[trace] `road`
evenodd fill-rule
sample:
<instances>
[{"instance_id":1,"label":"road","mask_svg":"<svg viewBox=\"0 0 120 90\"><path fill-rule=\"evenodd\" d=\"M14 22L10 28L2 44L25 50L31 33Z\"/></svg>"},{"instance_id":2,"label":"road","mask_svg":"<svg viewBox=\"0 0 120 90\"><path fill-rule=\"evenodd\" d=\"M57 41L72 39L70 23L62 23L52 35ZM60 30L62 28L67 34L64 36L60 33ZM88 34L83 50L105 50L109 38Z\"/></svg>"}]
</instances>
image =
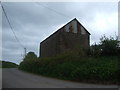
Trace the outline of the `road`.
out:
<instances>
[{"instance_id":1,"label":"road","mask_svg":"<svg viewBox=\"0 0 120 90\"><path fill-rule=\"evenodd\" d=\"M2 86L2 69L0 67L0 90L1 90Z\"/></svg>"},{"instance_id":2,"label":"road","mask_svg":"<svg viewBox=\"0 0 120 90\"><path fill-rule=\"evenodd\" d=\"M3 80L2 84L3 88L116 88L119 86L115 85L104 85L88 84L75 82L60 80L46 77L40 76L25 72L21 71L16 68L11 68L9 69L3 69L3 74L2 76Z\"/></svg>"}]
</instances>

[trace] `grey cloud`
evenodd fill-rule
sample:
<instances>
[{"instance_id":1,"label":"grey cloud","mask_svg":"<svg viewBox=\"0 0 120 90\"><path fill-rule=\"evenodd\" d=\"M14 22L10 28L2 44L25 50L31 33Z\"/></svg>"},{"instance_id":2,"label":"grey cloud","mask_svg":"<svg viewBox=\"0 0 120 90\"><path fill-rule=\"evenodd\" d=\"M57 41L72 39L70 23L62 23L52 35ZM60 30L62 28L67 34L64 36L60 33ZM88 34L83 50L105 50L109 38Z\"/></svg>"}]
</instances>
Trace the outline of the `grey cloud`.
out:
<instances>
[{"instance_id":1,"label":"grey cloud","mask_svg":"<svg viewBox=\"0 0 120 90\"><path fill-rule=\"evenodd\" d=\"M62 3L55 3L57 2L51 3L46 3L38 2L40 3L30 2L32 3L18 2L6 2L8 3L3 3L4 6L11 23L16 34L19 39L23 45L27 48L27 52L32 51L34 51L37 55L39 52L39 45L41 41L58 29L55 27L58 27L66 23L75 17L83 24L91 34L91 43L97 42L102 34L104 33L108 35L113 35L113 32L116 31L117 27L115 26L110 26L109 30L105 30L103 27L103 32L98 30L101 30L95 26L96 24L95 19L96 21L96 14L102 15L101 14L109 16L112 12L113 13L117 12L117 3L90 3L92 2L84 3L75 3L71 2L71 3L66 2ZM6 60L11 60L14 62L18 63L21 61L22 57L21 58L21 53L24 54L24 49L22 49L16 41L10 28L8 24L4 15L4 13L2 17L3 19L3 23L2 21L3 27L3 59ZM70 16L72 18L70 18L66 16ZM59 14L62 13L63 15ZM40 6L43 5L45 6Z\"/></svg>"}]
</instances>

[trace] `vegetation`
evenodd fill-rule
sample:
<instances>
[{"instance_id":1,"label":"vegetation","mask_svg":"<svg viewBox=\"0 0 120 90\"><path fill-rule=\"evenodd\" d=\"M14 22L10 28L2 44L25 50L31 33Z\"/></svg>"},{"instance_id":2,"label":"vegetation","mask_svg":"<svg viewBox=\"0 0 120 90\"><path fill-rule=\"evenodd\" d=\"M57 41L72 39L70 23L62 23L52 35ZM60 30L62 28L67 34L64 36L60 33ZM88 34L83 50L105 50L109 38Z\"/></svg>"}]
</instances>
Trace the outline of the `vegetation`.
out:
<instances>
[{"instance_id":1,"label":"vegetation","mask_svg":"<svg viewBox=\"0 0 120 90\"><path fill-rule=\"evenodd\" d=\"M2 61L0 61L0 68L2 68Z\"/></svg>"},{"instance_id":2,"label":"vegetation","mask_svg":"<svg viewBox=\"0 0 120 90\"><path fill-rule=\"evenodd\" d=\"M66 56L57 56L59 57L45 58L38 58L38 60L34 60L24 61L20 64L19 69L27 71L34 73L43 75L47 76L56 77L62 79L72 80L77 81L89 81L94 82L92 81L99 82L108 82L117 83L118 77L119 72L120 74L120 68L117 67L120 66L120 63L118 63L118 58L119 60L120 56L102 57L86 57L86 58Z\"/></svg>"},{"instance_id":3,"label":"vegetation","mask_svg":"<svg viewBox=\"0 0 120 90\"><path fill-rule=\"evenodd\" d=\"M36 56L34 52L29 52L25 57L23 60L25 61L30 60L36 60L37 58L37 54Z\"/></svg>"},{"instance_id":4,"label":"vegetation","mask_svg":"<svg viewBox=\"0 0 120 90\"><path fill-rule=\"evenodd\" d=\"M120 60L119 62L120 55L116 55L114 54L118 54L119 47L115 47L118 45L113 43L119 43L114 41L113 39L106 39L105 36L102 40L101 38L101 43L98 45L93 45L89 54L86 56L84 51L79 50L75 52L74 50L72 53L72 51L68 53L68 52L58 56L46 58L40 58L42 57L37 58L35 54L32 54L28 53L23 62L20 63L19 68L19 69L34 73L51 77L54 77L67 80L80 81L85 82L102 83L116 84L120 83L120 78L117 77L120 76ZM110 46L109 51L105 49L106 44L109 48ZM117 50L115 51L110 51L112 50ZM30 55L32 57L27 57ZM73 53L78 53L76 54ZM114 55L111 55L112 54Z\"/></svg>"},{"instance_id":5,"label":"vegetation","mask_svg":"<svg viewBox=\"0 0 120 90\"><path fill-rule=\"evenodd\" d=\"M104 56L117 55L119 55L120 53L120 45L119 47L120 40L119 42L117 36L115 40L113 37L108 38L105 36L104 36L100 38L100 40L99 44L92 45L91 48L91 54L95 56L102 56L100 55Z\"/></svg>"},{"instance_id":6,"label":"vegetation","mask_svg":"<svg viewBox=\"0 0 120 90\"><path fill-rule=\"evenodd\" d=\"M10 62L4 61L0 61L0 68L17 68L19 66L17 64Z\"/></svg>"}]
</instances>

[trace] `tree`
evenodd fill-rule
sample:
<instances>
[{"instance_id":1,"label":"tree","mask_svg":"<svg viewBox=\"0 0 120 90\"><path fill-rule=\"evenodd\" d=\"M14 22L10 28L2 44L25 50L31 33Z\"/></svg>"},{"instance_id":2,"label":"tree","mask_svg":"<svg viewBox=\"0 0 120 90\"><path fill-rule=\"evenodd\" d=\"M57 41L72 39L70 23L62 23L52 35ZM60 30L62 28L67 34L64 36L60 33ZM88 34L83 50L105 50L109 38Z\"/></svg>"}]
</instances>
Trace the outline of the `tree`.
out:
<instances>
[{"instance_id":1,"label":"tree","mask_svg":"<svg viewBox=\"0 0 120 90\"><path fill-rule=\"evenodd\" d=\"M102 54L105 55L114 55L118 54L119 46L120 41L118 41L118 38L114 39L113 37L107 38L104 34L104 36L100 38L100 43L102 51Z\"/></svg>"},{"instance_id":2,"label":"tree","mask_svg":"<svg viewBox=\"0 0 120 90\"><path fill-rule=\"evenodd\" d=\"M118 38L114 39L113 37L108 38L104 35L101 39L100 37L100 40L102 52L103 55L114 55L118 54L119 47L119 43Z\"/></svg>"},{"instance_id":3,"label":"tree","mask_svg":"<svg viewBox=\"0 0 120 90\"><path fill-rule=\"evenodd\" d=\"M28 52L24 59L24 61L29 60L36 60L37 59L37 55L33 52Z\"/></svg>"},{"instance_id":4,"label":"tree","mask_svg":"<svg viewBox=\"0 0 120 90\"><path fill-rule=\"evenodd\" d=\"M104 34L104 36L100 38L100 40L99 44L96 44L95 42L95 44L91 46L91 55L95 56L106 55L115 55L120 54L120 45L119 47L120 41L119 42L117 36L115 40L113 37L107 38Z\"/></svg>"}]
</instances>

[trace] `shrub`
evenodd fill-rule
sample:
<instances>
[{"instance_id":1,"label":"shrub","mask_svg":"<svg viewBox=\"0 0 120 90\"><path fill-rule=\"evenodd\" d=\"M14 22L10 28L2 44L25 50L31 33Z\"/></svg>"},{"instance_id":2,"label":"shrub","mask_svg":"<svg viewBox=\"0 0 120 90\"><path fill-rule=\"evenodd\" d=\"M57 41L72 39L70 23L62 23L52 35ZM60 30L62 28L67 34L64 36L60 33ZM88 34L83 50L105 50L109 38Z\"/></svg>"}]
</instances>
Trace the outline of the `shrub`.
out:
<instances>
[{"instance_id":1,"label":"shrub","mask_svg":"<svg viewBox=\"0 0 120 90\"><path fill-rule=\"evenodd\" d=\"M69 58L72 56L62 56L63 55L59 56L46 58L39 58L36 60L32 60L24 61L20 64L19 69L27 71L34 73L51 77L56 77L62 79L77 81L85 81L106 82L117 83L118 81L118 74L120 73L120 69L118 67L118 61L120 57L116 56L112 56L108 57L104 56L105 57L75 57Z\"/></svg>"},{"instance_id":2,"label":"shrub","mask_svg":"<svg viewBox=\"0 0 120 90\"><path fill-rule=\"evenodd\" d=\"M114 55L118 54L119 44L119 42L117 38L115 40L113 37L107 38L106 36L102 36L104 37L100 38L100 42L103 56L104 55Z\"/></svg>"},{"instance_id":3,"label":"shrub","mask_svg":"<svg viewBox=\"0 0 120 90\"><path fill-rule=\"evenodd\" d=\"M99 43L98 45L96 44L94 45L92 45L91 48L91 55L94 56L100 56L101 54L101 45Z\"/></svg>"},{"instance_id":4,"label":"shrub","mask_svg":"<svg viewBox=\"0 0 120 90\"><path fill-rule=\"evenodd\" d=\"M24 59L23 58L24 62L26 60L36 60L37 58L37 54L36 56L34 52L28 52Z\"/></svg>"},{"instance_id":5,"label":"shrub","mask_svg":"<svg viewBox=\"0 0 120 90\"><path fill-rule=\"evenodd\" d=\"M106 55L110 56L111 55L119 55L120 53L120 49L119 45L120 41L119 42L117 38L115 39L112 37L108 38L105 36L104 36L100 38L100 40L99 44L97 44L91 45L91 55L95 56Z\"/></svg>"}]
</instances>

